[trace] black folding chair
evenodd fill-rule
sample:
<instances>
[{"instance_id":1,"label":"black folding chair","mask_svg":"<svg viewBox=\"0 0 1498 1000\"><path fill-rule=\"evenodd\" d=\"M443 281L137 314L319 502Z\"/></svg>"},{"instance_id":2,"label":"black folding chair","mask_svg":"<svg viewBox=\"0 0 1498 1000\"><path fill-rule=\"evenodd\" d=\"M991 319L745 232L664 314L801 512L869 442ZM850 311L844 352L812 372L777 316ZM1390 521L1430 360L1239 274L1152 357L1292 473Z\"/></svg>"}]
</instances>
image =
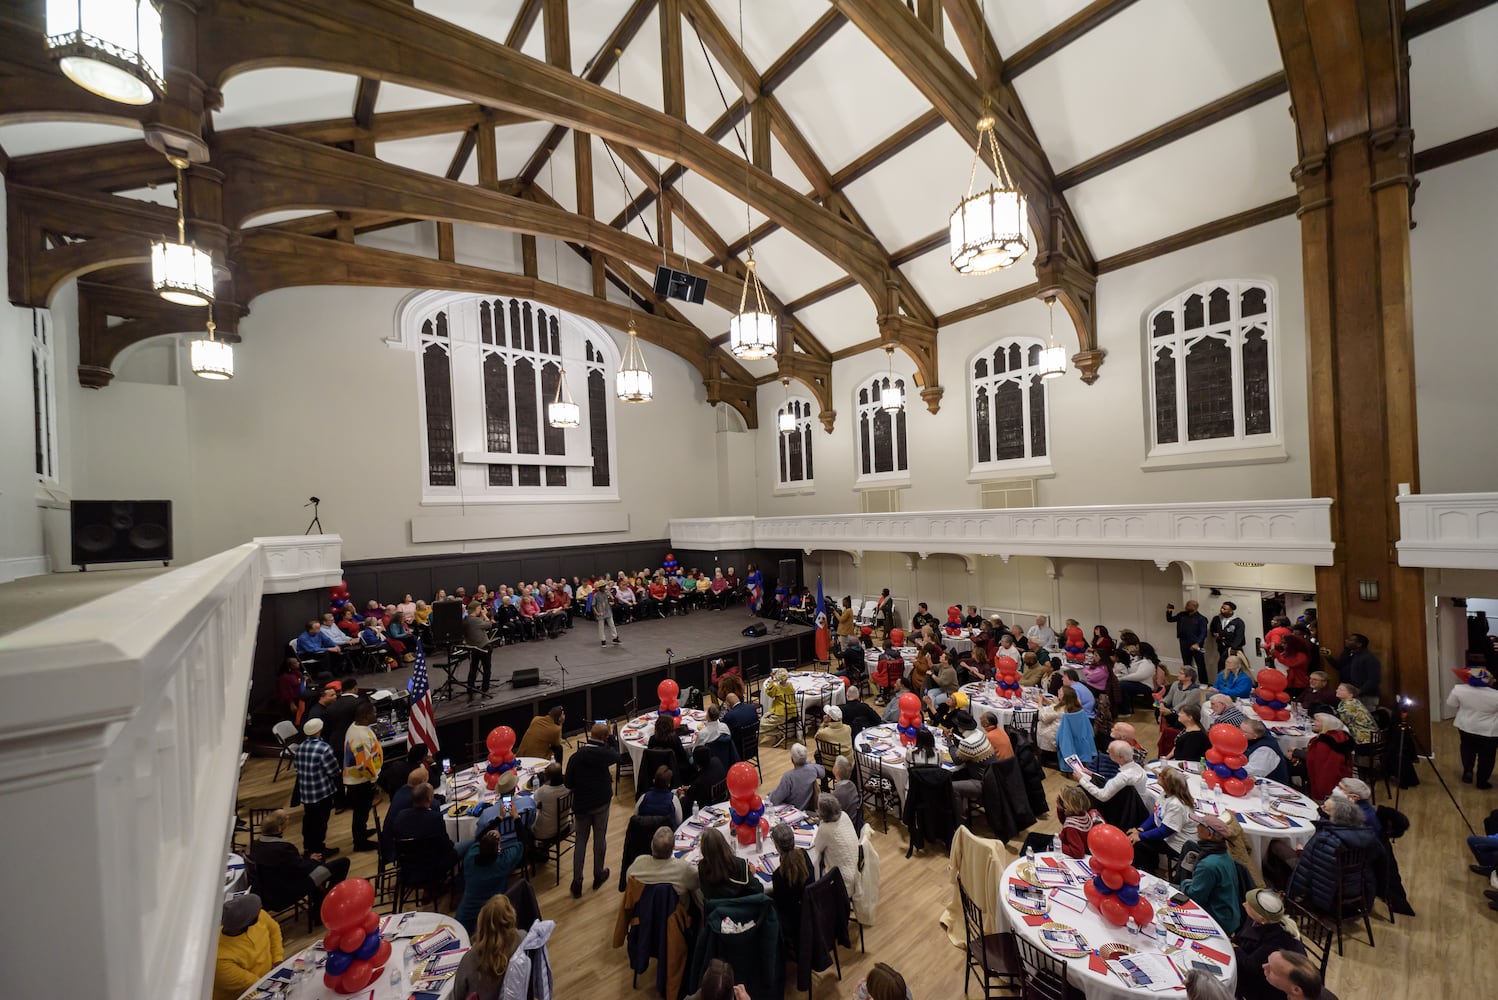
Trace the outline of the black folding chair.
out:
<instances>
[{"instance_id":1,"label":"black folding chair","mask_svg":"<svg viewBox=\"0 0 1498 1000\"><path fill-rule=\"evenodd\" d=\"M1019 955L1020 968L1023 981L1022 995L1028 1000L1081 1000L1083 992L1069 982L1066 961L1018 937L1015 941Z\"/></svg>"},{"instance_id":2,"label":"black folding chair","mask_svg":"<svg viewBox=\"0 0 1498 1000\"><path fill-rule=\"evenodd\" d=\"M760 760L760 725L757 721L751 725L731 730L731 732L740 761L752 761L761 777L763 776Z\"/></svg>"},{"instance_id":3,"label":"black folding chair","mask_svg":"<svg viewBox=\"0 0 1498 1000\"><path fill-rule=\"evenodd\" d=\"M985 933L983 913L980 907L970 899L959 877L958 886L963 913L966 945L965 954L964 996L966 996L970 979L975 972L979 975L985 1000L997 997L1017 997L1022 995L1024 980L1014 935L1010 933Z\"/></svg>"},{"instance_id":4,"label":"black folding chair","mask_svg":"<svg viewBox=\"0 0 1498 1000\"><path fill-rule=\"evenodd\" d=\"M557 799L557 833L551 838L537 838L535 842L539 857L543 858L542 864L548 863L555 859L556 884L560 885L560 868L562 855L575 848L575 833L573 819L573 792L567 791Z\"/></svg>"},{"instance_id":5,"label":"black folding chair","mask_svg":"<svg viewBox=\"0 0 1498 1000\"><path fill-rule=\"evenodd\" d=\"M890 808L899 809L898 797L892 780L885 776L881 759L855 750L854 758L855 782L859 789L865 814L872 808L880 814L882 832L888 833L888 819Z\"/></svg>"},{"instance_id":6,"label":"black folding chair","mask_svg":"<svg viewBox=\"0 0 1498 1000\"><path fill-rule=\"evenodd\" d=\"M1335 931L1334 927L1296 900L1287 900L1287 911L1295 922L1301 942L1309 956L1318 961L1320 973L1324 982Z\"/></svg>"}]
</instances>

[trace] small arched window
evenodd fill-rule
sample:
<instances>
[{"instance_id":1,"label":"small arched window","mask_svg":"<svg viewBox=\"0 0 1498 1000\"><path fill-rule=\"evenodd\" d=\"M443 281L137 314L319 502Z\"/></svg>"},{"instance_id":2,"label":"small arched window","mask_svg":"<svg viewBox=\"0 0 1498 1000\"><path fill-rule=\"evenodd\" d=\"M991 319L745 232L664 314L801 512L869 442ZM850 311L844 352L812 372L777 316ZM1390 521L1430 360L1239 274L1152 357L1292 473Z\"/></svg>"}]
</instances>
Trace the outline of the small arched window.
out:
<instances>
[{"instance_id":1,"label":"small arched window","mask_svg":"<svg viewBox=\"0 0 1498 1000\"><path fill-rule=\"evenodd\" d=\"M814 406L810 400L800 397L791 397L782 404L776 414L778 461L778 485L783 488L792 488L807 493L814 484L813 437ZM793 429L780 432L781 422L788 414L793 422Z\"/></svg>"},{"instance_id":2,"label":"small arched window","mask_svg":"<svg viewBox=\"0 0 1498 1000\"><path fill-rule=\"evenodd\" d=\"M1276 443L1279 439L1274 380L1275 315L1272 289L1266 283L1244 280L1219 280L1198 285L1162 304L1149 314L1146 325L1152 455Z\"/></svg>"},{"instance_id":3,"label":"small arched window","mask_svg":"<svg viewBox=\"0 0 1498 1000\"><path fill-rule=\"evenodd\" d=\"M1041 341L1029 338L1006 338L990 345L973 358L970 369L972 447L974 471L1016 469L1019 465L1044 462L1048 455L1047 387L1040 375Z\"/></svg>"},{"instance_id":4,"label":"small arched window","mask_svg":"<svg viewBox=\"0 0 1498 1000\"><path fill-rule=\"evenodd\" d=\"M882 407L881 400L892 385L897 387L908 404L911 393L910 379L897 375L881 374L861 386L857 394L857 439L858 481L878 482L882 479L906 479L908 472L906 411L904 407L892 413Z\"/></svg>"}]
</instances>

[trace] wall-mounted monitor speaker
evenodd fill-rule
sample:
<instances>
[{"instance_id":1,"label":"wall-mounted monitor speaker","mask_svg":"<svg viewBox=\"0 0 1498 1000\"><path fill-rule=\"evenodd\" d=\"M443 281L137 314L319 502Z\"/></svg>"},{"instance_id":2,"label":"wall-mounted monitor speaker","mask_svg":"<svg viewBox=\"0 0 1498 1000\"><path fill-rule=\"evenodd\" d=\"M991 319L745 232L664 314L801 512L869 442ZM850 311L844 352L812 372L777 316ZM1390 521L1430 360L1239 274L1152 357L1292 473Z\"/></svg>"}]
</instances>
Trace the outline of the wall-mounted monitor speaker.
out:
<instances>
[{"instance_id":1,"label":"wall-mounted monitor speaker","mask_svg":"<svg viewBox=\"0 0 1498 1000\"><path fill-rule=\"evenodd\" d=\"M84 570L90 565L109 563L159 561L166 565L174 556L171 516L172 501L167 500L103 501L74 499L71 504L71 560Z\"/></svg>"}]
</instances>

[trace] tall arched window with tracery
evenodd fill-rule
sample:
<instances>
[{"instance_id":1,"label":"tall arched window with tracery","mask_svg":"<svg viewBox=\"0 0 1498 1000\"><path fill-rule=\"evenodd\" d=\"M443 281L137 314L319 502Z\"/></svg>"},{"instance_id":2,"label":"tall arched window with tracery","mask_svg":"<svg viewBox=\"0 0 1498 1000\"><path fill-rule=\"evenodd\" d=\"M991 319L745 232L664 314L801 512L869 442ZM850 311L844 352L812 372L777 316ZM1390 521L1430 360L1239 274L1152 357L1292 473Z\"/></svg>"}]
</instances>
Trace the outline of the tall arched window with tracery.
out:
<instances>
[{"instance_id":1,"label":"tall arched window with tracery","mask_svg":"<svg viewBox=\"0 0 1498 1000\"><path fill-rule=\"evenodd\" d=\"M897 386L907 400L911 396L908 380L900 376L879 375L860 387L856 395L858 456L858 483L876 483L888 480L903 481L908 479L908 464L906 426L906 410L902 408L892 413L882 407L881 402L891 385Z\"/></svg>"},{"instance_id":2,"label":"tall arched window with tracery","mask_svg":"<svg viewBox=\"0 0 1498 1000\"><path fill-rule=\"evenodd\" d=\"M1274 356L1276 323L1273 289L1267 283L1249 280L1216 280L1193 287L1157 307L1147 316L1146 333L1151 391L1151 456L1279 444Z\"/></svg>"},{"instance_id":3,"label":"tall arched window with tracery","mask_svg":"<svg viewBox=\"0 0 1498 1000\"><path fill-rule=\"evenodd\" d=\"M613 396L605 390L618 363L613 340L598 325L526 300L430 292L408 298L399 315L396 344L418 350L424 445L424 501L436 503L558 499L570 494L601 499L617 498L614 482ZM579 428L551 427L546 408L555 398L565 369L569 393L582 410Z\"/></svg>"},{"instance_id":4,"label":"tall arched window with tracery","mask_svg":"<svg viewBox=\"0 0 1498 1000\"><path fill-rule=\"evenodd\" d=\"M970 367L972 458L974 472L1007 472L1048 465L1048 417L1045 381L1040 376L1041 341L1033 338L1006 338L991 344L972 359Z\"/></svg>"},{"instance_id":5,"label":"tall arched window with tracery","mask_svg":"<svg viewBox=\"0 0 1498 1000\"><path fill-rule=\"evenodd\" d=\"M782 404L776 415L778 458L778 485L782 488L808 493L814 485L813 442L814 407L810 400L800 397L791 397ZM778 431L782 421L789 414L795 428L788 431Z\"/></svg>"}]
</instances>

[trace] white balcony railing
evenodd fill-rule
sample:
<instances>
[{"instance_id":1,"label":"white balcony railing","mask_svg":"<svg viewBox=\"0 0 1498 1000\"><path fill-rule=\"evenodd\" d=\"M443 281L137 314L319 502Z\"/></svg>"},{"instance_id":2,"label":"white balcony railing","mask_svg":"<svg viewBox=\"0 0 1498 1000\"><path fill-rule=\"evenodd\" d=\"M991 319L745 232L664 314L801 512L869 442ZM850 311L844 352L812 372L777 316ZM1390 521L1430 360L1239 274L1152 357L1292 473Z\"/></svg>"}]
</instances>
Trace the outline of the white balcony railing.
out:
<instances>
[{"instance_id":1,"label":"white balcony railing","mask_svg":"<svg viewBox=\"0 0 1498 1000\"><path fill-rule=\"evenodd\" d=\"M675 519L670 523L672 546L684 548L719 548L753 546L814 550L873 551L960 555L1033 556L1152 560L1162 567L1178 560L1239 561L1328 566L1332 560L1329 498L1227 502L855 514Z\"/></svg>"},{"instance_id":2,"label":"white balcony railing","mask_svg":"<svg viewBox=\"0 0 1498 1000\"><path fill-rule=\"evenodd\" d=\"M1410 567L1498 570L1498 493L1462 493L1458 494L1412 494L1398 497L1401 539L1397 544L1399 565Z\"/></svg>"},{"instance_id":3,"label":"white balcony railing","mask_svg":"<svg viewBox=\"0 0 1498 1000\"><path fill-rule=\"evenodd\" d=\"M266 551L253 542L164 574L0 638L0 837L9 857L0 870L0 894L11 911L0 944L8 997L89 996L112 1000L197 1000L209 994L222 900L223 863L230 831ZM339 560L337 542L313 535L302 543L319 550L307 565Z\"/></svg>"}]
</instances>

